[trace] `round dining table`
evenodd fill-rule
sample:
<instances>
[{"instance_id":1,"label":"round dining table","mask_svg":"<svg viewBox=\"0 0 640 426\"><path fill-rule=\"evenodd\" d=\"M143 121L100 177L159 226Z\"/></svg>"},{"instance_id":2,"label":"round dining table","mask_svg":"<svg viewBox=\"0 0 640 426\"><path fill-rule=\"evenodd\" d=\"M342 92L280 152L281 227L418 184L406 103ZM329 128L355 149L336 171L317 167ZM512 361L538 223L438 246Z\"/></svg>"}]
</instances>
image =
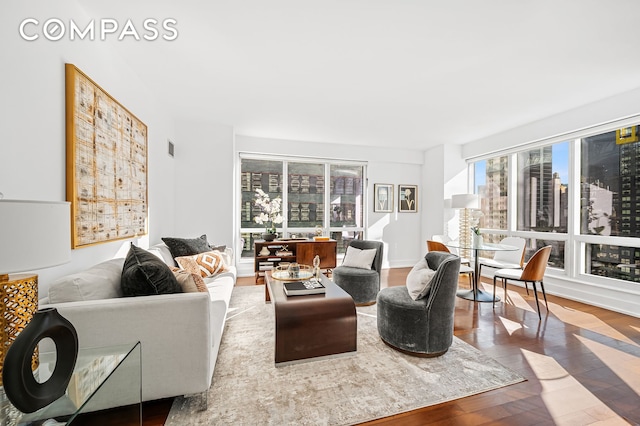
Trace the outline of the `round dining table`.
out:
<instances>
[{"instance_id":1,"label":"round dining table","mask_svg":"<svg viewBox=\"0 0 640 426\"><path fill-rule=\"evenodd\" d=\"M479 287L480 280L479 271L479 251L514 251L519 249L515 246L493 243L487 243L480 241L471 241L471 244L455 240L445 243L447 247L459 250L469 250L473 251L474 263L474 276L471 290L460 290L457 292L457 296L467 300L472 300L478 302L494 302L493 294L485 291ZM495 296L495 302L500 300L499 296Z\"/></svg>"}]
</instances>

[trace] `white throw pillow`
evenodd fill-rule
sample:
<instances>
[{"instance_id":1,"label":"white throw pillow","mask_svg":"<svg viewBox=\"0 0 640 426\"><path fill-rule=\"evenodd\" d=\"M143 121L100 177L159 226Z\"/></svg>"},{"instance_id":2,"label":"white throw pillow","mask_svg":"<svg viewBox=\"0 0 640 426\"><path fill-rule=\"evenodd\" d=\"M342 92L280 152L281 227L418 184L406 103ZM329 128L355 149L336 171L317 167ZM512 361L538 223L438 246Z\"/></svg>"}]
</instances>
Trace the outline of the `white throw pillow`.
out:
<instances>
[{"instance_id":1,"label":"white throw pillow","mask_svg":"<svg viewBox=\"0 0 640 426\"><path fill-rule=\"evenodd\" d=\"M409 273L406 280L406 285L410 296L413 300L417 300L426 296L430 288L431 282L437 271L430 269L426 260L422 258L412 269Z\"/></svg>"},{"instance_id":2,"label":"white throw pillow","mask_svg":"<svg viewBox=\"0 0 640 426\"><path fill-rule=\"evenodd\" d=\"M59 278L50 285L49 292L49 303L59 303L90 300L106 299L122 297L121 278L124 258L118 258L100 263L86 270Z\"/></svg>"},{"instance_id":3,"label":"white throw pillow","mask_svg":"<svg viewBox=\"0 0 640 426\"><path fill-rule=\"evenodd\" d=\"M342 266L347 266L357 268L366 269L370 270L377 251L376 249L366 249L362 250L348 245L345 256L343 260Z\"/></svg>"}]
</instances>

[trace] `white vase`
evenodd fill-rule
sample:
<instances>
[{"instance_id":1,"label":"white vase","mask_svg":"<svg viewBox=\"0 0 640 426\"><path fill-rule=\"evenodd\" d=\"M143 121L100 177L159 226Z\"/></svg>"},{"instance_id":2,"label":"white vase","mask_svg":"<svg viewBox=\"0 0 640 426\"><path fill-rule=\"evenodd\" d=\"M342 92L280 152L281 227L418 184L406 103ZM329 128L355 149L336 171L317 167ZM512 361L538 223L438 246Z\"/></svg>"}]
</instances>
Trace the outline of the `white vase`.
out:
<instances>
[{"instance_id":1,"label":"white vase","mask_svg":"<svg viewBox=\"0 0 640 426\"><path fill-rule=\"evenodd\" d=\"M473 245L474 249L476 247L481 247L483 244L483 237L480 235L473 233L472 232Z\"/></svg>"}]
</instances>

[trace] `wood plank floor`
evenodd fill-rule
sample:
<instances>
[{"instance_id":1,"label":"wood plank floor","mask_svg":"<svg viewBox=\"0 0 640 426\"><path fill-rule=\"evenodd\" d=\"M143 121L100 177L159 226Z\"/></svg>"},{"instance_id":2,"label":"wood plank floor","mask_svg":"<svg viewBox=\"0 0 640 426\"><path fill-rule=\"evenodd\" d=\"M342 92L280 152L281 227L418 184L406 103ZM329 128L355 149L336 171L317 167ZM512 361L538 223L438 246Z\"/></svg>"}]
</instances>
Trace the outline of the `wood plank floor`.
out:
<instances>
[{"instance_id":1,"label":"wood plank floor","mask_svg":"<svg viewBox=\"0 0 640 426\"><path fill-rule=\"evenodd\" d=\"M640 424L640 319L548 295L549 311L542 305L542 321L538 319L533 296L516 286L508 286L507 303L497 303L494 311L491 303L479 303L458 299L456 303L455 335L525 377L528 381L485 393L367 423L371 425L523 425L556 424L577 425L600 424ZM172 400L145 403L143 408L144 426L163 426ZM112 410L108 415L88 416L83 424L100 425L130 425L119 410ZM404 285L409 267L382 271L382 287ZM238 278L238 285L255 285L252 278ZM461 278L460 287L468 287L467 279ZM492 287L485 282L486 290ZM502 298L502 289L497 292Z\"/></svg>"}]
</instances>

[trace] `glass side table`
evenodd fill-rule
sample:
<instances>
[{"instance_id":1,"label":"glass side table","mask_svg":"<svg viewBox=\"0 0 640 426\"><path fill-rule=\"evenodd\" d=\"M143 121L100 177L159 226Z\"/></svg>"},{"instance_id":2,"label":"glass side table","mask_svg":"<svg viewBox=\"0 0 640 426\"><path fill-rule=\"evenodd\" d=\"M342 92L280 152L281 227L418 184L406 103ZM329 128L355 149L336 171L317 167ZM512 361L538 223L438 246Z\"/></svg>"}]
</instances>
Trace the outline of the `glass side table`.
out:
<instances>
[{"instance_id":1,"label":"glass side table","mask_svg":"<svg viewBox=\"0 0 640 426\"><path fill-rule=\"evenodd\" d=\"M0 426L51 426L71 424L77 416L81 414L119 406L131 405L138 406L134 415L142 426L142 409L141 342L133 344L92 348L80 348L75 368L65 394L57 400L33 413L22 413L12 405L0 386ZM55 352L40 353L40 365L34 373L42 383L50 376L55 366Z\"/></svg>"}]
</instances>

